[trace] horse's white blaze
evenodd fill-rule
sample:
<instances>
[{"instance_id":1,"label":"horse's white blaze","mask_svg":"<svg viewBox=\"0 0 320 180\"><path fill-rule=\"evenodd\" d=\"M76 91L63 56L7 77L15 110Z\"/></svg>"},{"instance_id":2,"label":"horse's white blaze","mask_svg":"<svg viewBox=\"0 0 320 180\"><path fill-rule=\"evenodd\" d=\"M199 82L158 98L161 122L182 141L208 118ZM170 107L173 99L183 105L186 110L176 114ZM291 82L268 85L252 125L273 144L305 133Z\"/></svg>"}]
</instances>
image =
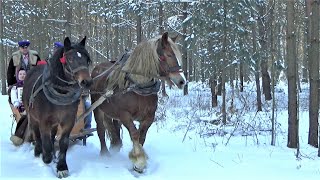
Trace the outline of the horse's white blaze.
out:
<instances>
[{"instance_id":1,"label":"horse's white blaze","mask_svg":"<svg viewBox=\"0 0 320 180\"><path fill-rule=\"evenodd\" d=\"M183 72L179 72L181 73L179 73L182 78L183 78L184 82L186 82L186 80L185 76ZM178 65L182 68L181 63L181 59L179 58L177 58ZM182 69L178 69L181 70L182 71Z\"/></svg>"},{"instance_id":2,"label":"horse's white blaze","mask_svg":"<svg viewBox=\"0 0 320 180\"><path fill-rule=\"evenodd\" d=\"M77 52L78 57L81 58L82 57L81 53Z\"/></svg>"},{"instance_id":3,"label":"horse's white blaze","mask_svg":"<svg viewBox=\"0 0 320 180\"><path fill-rule=\"evenodd\" d=\"M184 82L187 82L185 76L183 72L181 72L179 73L182 78L183 78Z\"/></svg>"},{"instance_id":4,"label":"horse's white blaze","mask_svg":"<svg viewBox=\"0 0 320 180\"><path fill-rule=\"evenodd\" d=\"M181 67L181 59L177 58L178 65Z\"/></svg>"}]
</instances>

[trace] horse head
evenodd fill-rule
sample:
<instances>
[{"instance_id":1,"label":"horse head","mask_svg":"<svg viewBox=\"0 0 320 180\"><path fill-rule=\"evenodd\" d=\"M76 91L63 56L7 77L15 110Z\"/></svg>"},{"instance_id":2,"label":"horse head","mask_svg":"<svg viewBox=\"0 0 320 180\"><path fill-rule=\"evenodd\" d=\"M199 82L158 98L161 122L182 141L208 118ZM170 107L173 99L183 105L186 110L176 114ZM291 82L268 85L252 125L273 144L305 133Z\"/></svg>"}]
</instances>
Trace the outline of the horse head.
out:
<instances>
[{"instance_id":1,"label":"horse head","mask_svg":"<svg viewBox=\"0 0 320 180\"><path fill-rule=\"evenodd\" d=\"M92 83L92 79L90 75L89 68L89 66L91 62L90 57L86 49L85 50L85 45L86 37L83 38L80 43L72 45L69 38L67 36L64 41L64 54L62 60L61 60L63 64L65 63L64 67L64 71L76 81L80 87L84 89L88 89L91 85Z\"/></svg>"},{"instance_id":2,"label":"horse head","mask_svg":"<svg viewBox=\"0 0 320 180\"><path fill-rule=\"evenodd\" d=\"M89 65L91 64L90 56L85 48L85 43L86 37L79 43L71 43L68 37L64 39L64 47L59 49L54 53L53 57L48 60L48 66L45 67L42 79L42 82L44 86L43 90L48 100L53 103L57 105L66 105L71 104L79 100L81 94L89 94L89 89L92 83L92 79L90 75L89 69Z\"/></svg>"},{"instance_id":3,"label":"horse head","mask_svg":"<svg viewBox=\"0 0 320 180\"><path fill-rule=\"evenodd\" d=\"M159 56L159 62L160 60L159 66L160 76L164 78L170 86L175 85L180 89L182 89L186 83L186 79L182 70L181 65L181 54L176 44L175 45L175 41L177 37L173 38L169 37L167 32L162 35L160 39L157 48L157 53Z\"/></svg>"}]
</instances>

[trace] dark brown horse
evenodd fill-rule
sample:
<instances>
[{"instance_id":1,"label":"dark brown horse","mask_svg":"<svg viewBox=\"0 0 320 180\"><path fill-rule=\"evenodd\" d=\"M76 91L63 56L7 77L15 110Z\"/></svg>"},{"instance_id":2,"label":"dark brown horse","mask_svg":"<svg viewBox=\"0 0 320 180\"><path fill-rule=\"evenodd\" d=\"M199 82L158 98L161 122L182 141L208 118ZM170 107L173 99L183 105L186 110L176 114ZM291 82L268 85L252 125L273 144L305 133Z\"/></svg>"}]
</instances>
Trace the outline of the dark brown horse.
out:
<instances>
[{"instance_id":1,"label":"dark brown horse","mask_svg":"<svg viewBox=\"0 0 320 180\"><path fill-rule=\"evenodd\" d=\"M64 48L58 49L51 59L48 60L46 65L39 65L31 70L27 75L24 83L23 100L29 120L29 127L35 138L36 143L35 145L34 154L37 158L42 153L42 161L47 164L53 161L54 153L54 141L57 131L59 125L61 128L61 137L59 141L59 148L60 148L57 165L57 176L60 178L69 176L68 167L66 161L66 154L69 143L69 136L75 122L78 105L80 101L80 96L83 92L83 90L88 91L89 87L92 83L88 67L91 62L89 55L85 48L85 37L79 44L71 44L71 43L68 37L64 40Z\"/></svg>"},{"instance_id":2,"label":"dark brown horse","mask_svg":"<svg viewBox=\"0 0 320 180\"><path fill-rule=\"evenodd\" d=\"M144 151L143 147L148 129L154 121L158 98L157 92L159 91L160 84L159 79L166 79L170 85L175 85L181 89L185 85L186 81L183 73L181 69L181 55L175 43L175 38L168 38L168 33L164 33L163 35L139 44L133 51L126 54L119 60L115 63L107 62L97 65L92 72L92 78L97 79L91 89L91 94L92 102L96 101L101 97L101 93L108 91L113 91L112 96L108 98L99 106L94 111L95 119L97 123L97 130L101 146L100 154L109 154L105 140L105 131L107 130L108 135L111 140L111 149L120 150L122 143L119 130L122 123L128 130L133 144L133 148L129 155L129 157L133 163L133 168L138 172L142 172L146 168L147 156ZM134 121L140 122L139 129L136 128ZM100 76L103 71L104 76Z\"/></svg>"}]
</instances>

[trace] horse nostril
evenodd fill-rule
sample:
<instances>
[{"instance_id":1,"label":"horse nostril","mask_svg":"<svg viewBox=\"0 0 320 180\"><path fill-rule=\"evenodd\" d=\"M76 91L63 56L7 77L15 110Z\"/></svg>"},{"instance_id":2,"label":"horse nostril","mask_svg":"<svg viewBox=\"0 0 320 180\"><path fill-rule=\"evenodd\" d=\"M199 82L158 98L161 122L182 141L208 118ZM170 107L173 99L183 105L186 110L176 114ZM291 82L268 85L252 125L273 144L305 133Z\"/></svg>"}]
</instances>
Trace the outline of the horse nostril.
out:
<instances>
[{"instance_id":1,"label":"horse nostril","mask_svg":"<svg viewBox=\"0 0 320 180\"><path fill-rule=\"evenodd\" d=\"M90 80L85 79L81 81L80 85L83 87L87 88L91 86L93 82L90 78Z\"/></svg>"},{"instance_id":2,"label":"horse nostril","mask_svg":"<svg viewBox=\"0 0 320 180\"><path fill-rule=\"evenodd\" d=\"M184 85L185 83L182 79L179 83L179 85Z\"/></svg>"}]
</instances>

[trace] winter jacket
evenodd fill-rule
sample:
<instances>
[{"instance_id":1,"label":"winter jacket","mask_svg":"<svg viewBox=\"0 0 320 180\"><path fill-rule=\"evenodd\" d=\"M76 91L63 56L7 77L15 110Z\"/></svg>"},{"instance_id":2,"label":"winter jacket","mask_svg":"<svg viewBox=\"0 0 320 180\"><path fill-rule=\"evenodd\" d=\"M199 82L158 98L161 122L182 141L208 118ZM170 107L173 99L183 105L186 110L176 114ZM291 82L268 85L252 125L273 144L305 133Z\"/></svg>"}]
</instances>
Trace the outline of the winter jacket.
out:
<instances>
[{"instance_id":1,"label":"winter jacket","mask_svg":"<svg viewBox=\"0 0 320 180\"><path fill-rule=\"evenodd\" d=\"M19 51L14 52L9 62L9 65L7 71L7 80L8 86L10 86L16 83L17 83L17 73L22 66L27 72L33 67L36 66L38 61L40 61L40 58L37 52L33 50L29 50L29 58L28 65L25 65L23 61L23 56L21 52Z\"/></svg>"},{"instance_id":2,"label":"winter jacket","mask_svg":"<svg viewBox=\"0 0 320 180\"><path fill-rule=\"evenodd\" d=\"M19 82L15 84L14 84L11 89L10 95L11 99L11 103L15 106L14 107L18 108L21 113L22 111L23 113L24 109L22 101L23 82Z\"/></svg>"}]
</instances>

